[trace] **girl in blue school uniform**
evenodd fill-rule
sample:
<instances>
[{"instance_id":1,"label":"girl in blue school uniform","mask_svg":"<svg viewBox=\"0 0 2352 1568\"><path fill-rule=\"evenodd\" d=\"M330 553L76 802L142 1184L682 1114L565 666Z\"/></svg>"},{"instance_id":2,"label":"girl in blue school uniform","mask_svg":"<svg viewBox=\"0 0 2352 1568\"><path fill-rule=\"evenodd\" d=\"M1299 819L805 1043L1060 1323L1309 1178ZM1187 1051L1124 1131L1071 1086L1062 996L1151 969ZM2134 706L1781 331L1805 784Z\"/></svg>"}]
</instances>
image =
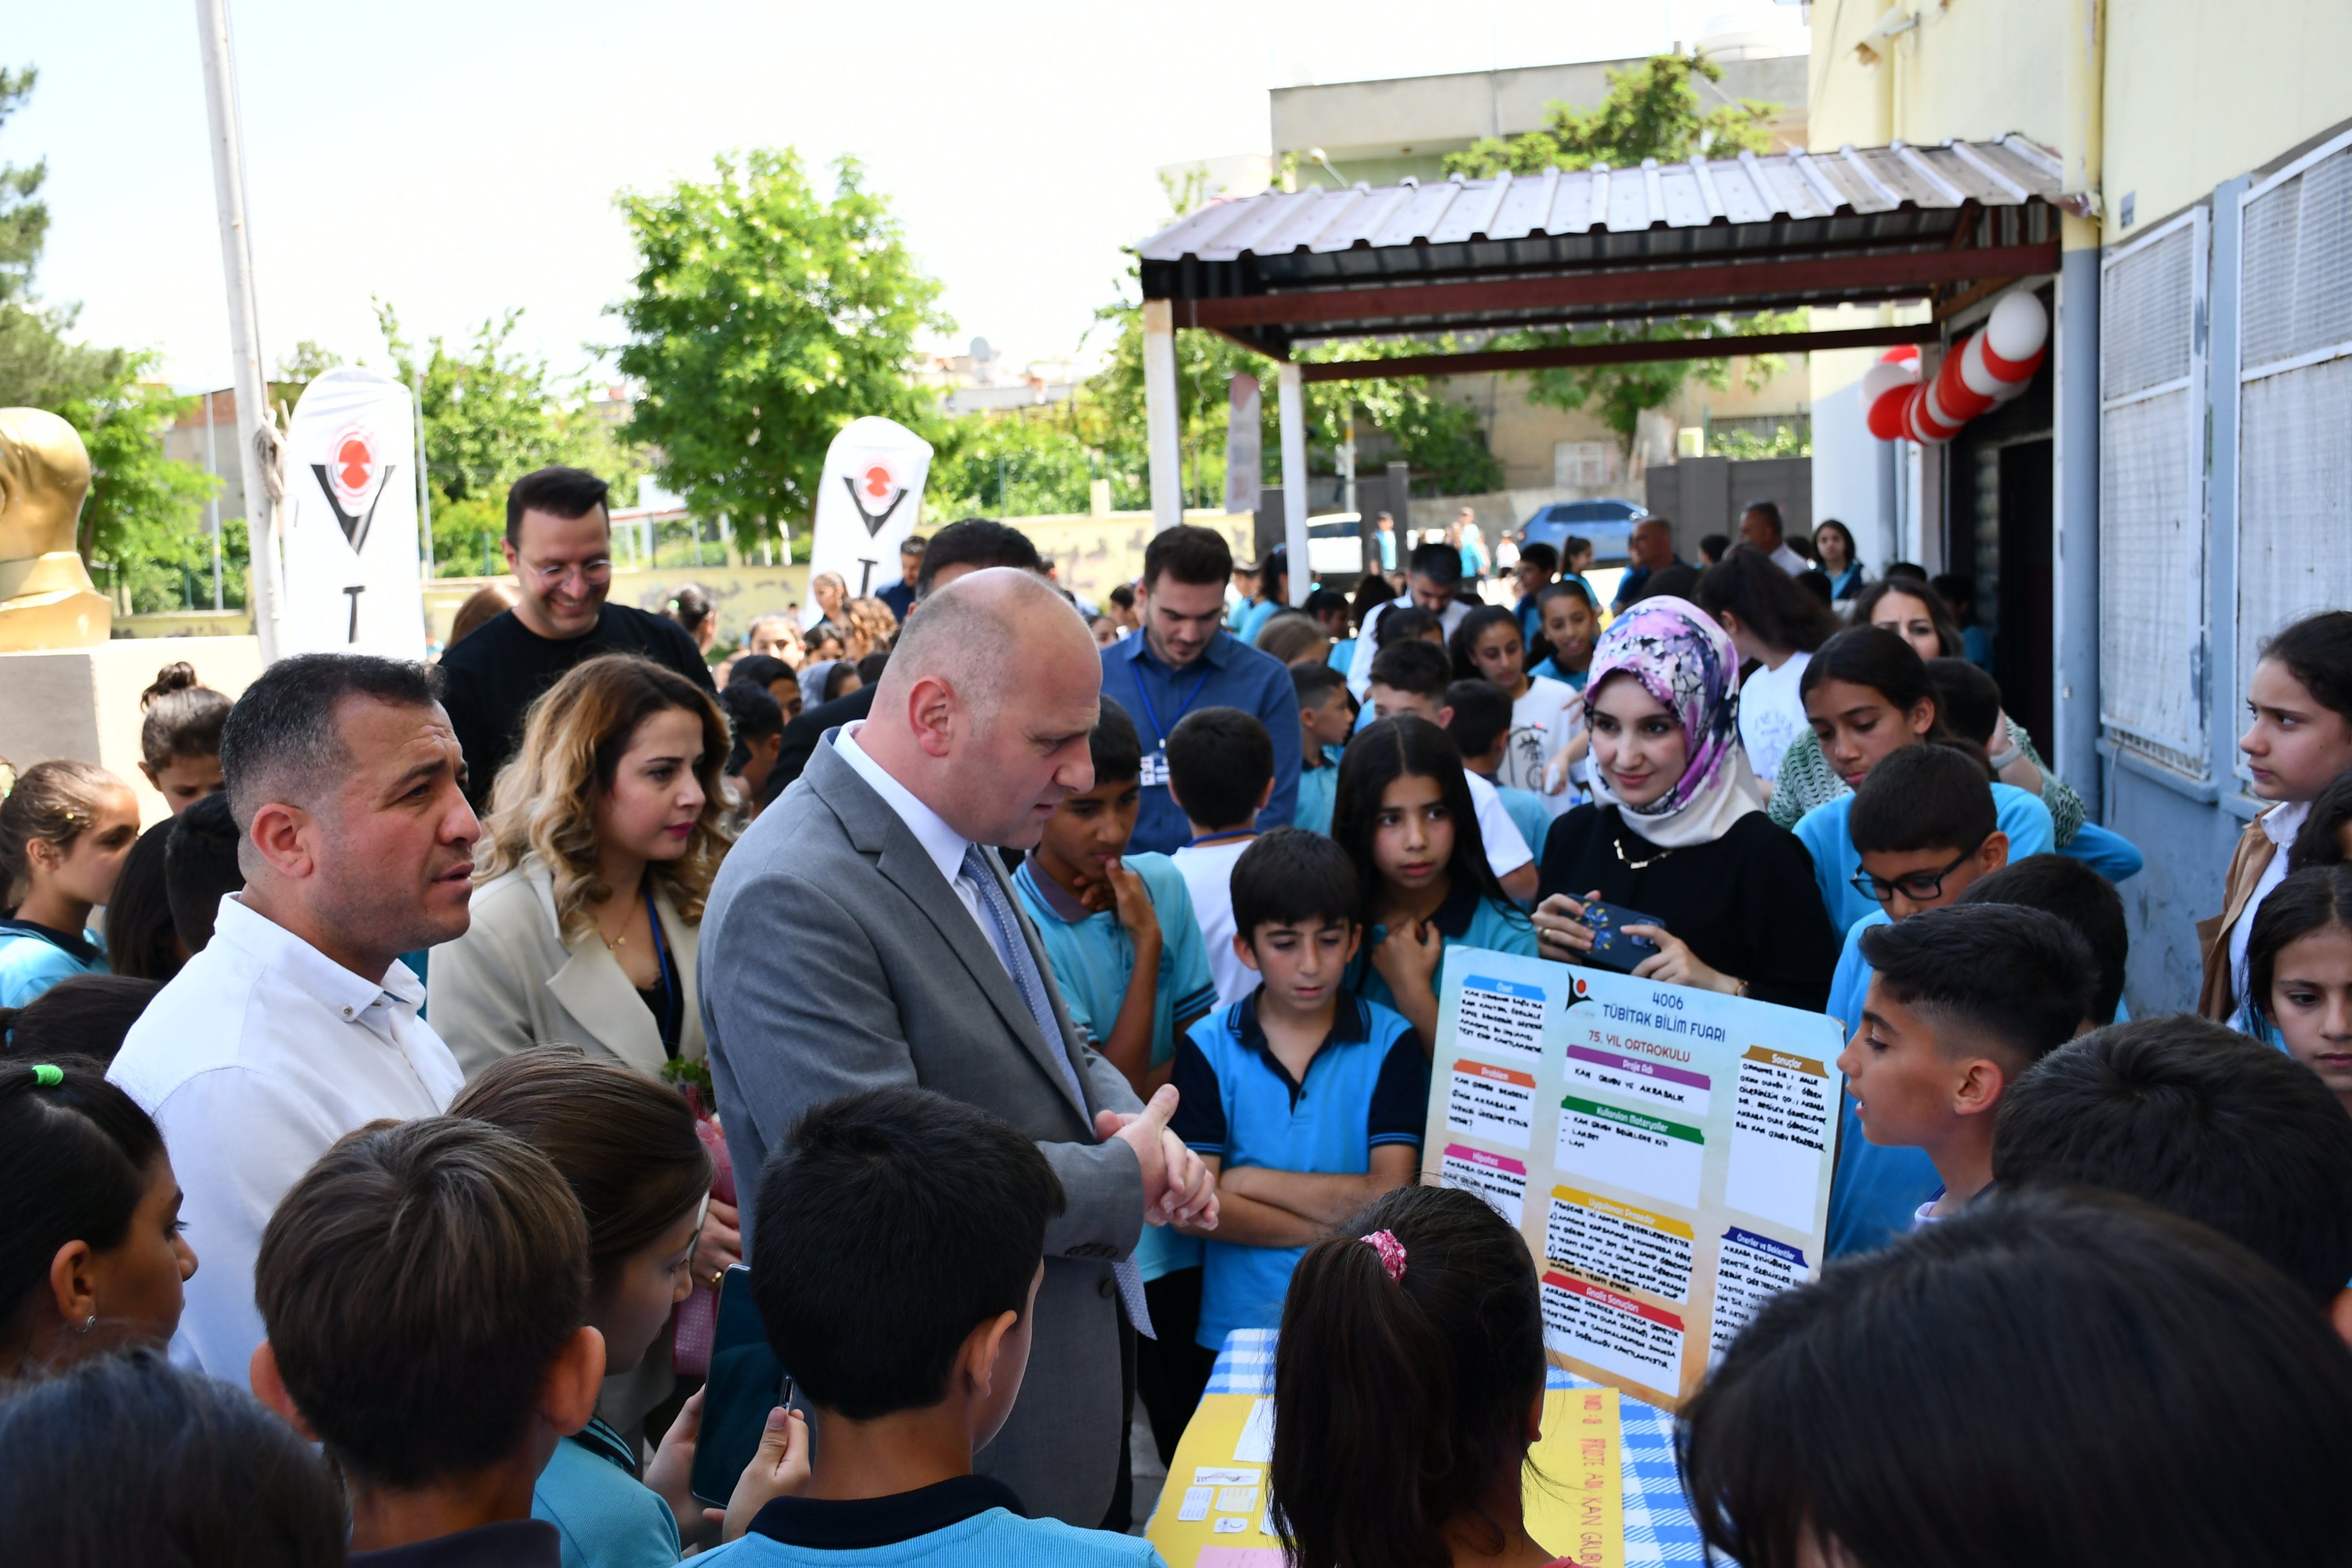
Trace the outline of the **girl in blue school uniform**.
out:
<instances>
[{"instance_id":1,"label":"girl in blue school uniform","mask_svg":"<svg viewBox=\"0 0 2352 1568\"><path fill-rule=\"evenodd\" d=\"M1348 983L1363 999L1397 1009L1414 1026L1426 1050L1433 1050L1438 1033L1436 986L1446 948L1457 946L1535 956L1538 951L1533 925L1505 893L1489 864L1460 753L1446 731L1423 717L1407 715L1375 721L1350 742L1339 768L1331 834L1353 859L1366 898L1366 940L1349 971Z\"/></svg>"},{"instance_id":2,"label":"girl in blue school uniform","mask_svg":"<svg viewBox=\"0 0 2352 1568\"><path fill-rule=\"evenodd\" d=\"M88 927L95 909L109 903L122 865L140 832L138 805L127 785L101 768L74 760L40 762L26 769L0 804L0 910L8 915L0 921L0 1008L21 1009L65 977L109 972L101 936Z\"/></svg>"}]
</instances>

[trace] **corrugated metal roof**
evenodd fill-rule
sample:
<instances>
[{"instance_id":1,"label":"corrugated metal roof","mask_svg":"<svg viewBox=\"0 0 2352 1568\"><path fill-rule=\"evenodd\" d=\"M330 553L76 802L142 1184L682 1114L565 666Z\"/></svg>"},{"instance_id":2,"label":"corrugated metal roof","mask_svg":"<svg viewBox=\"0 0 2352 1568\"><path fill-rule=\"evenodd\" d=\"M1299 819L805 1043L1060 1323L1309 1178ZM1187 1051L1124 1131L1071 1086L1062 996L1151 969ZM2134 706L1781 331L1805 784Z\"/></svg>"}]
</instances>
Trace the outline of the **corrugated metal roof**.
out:
<instances>
[{"instance_id":1,"label":"corrugated metal roof","mask_svg":"<svg viewBox=\"0 0 2352 1568\"><path fill-rule=\"evenodd\" d=\"M1561 171L1378 188L1315 188L1212 204L1143 240L1135 249L1146 262L1210 262L1408 246L1519 241L1538 235L1631 235L1654 231L1921 212L1956 212L1968 203L1996 208L2057 199L2062 186L2057 159L2021 136L1998 141L1783 153L1664 163L1647 159L1639 169Z\"/></svg>"}]
</instances>

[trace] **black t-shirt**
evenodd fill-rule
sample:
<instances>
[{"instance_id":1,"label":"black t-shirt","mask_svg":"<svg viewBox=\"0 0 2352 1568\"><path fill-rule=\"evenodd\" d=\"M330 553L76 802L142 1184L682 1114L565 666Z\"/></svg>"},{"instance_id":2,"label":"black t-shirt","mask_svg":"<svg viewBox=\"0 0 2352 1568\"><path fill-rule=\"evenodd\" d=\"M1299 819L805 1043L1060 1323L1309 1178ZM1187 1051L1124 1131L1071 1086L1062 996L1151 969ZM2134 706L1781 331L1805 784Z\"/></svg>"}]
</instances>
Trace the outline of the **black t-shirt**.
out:
<instances>
[{"instance_id":1,"label":"black t-shirt","mask_svg":"<svg viewBox=\"0 0 2352 1568\"><path fill-rule=\"evenodd\" d=\"M440 664L444 685L443 700L466 759L468 773L467 794L478 811L487 805L497 773L519 747L526 711L532 701L579 662L608 653L628 653L650 658L716 693L712 674L691 637L673 621L629 606L607 603L602 608L596 628L578 638L552 641L530 631L510 610L496 617L445 653Z\"/></svg>"},{"instance_id":2,"label":"black t-shirt","mask_svg":"<svg viewBox=\"0 0 2352 1568\"><path fill-rule=\"evenodd\" d=\"M1563 893L1580 900L1597 888L1602 900L1654 915L1711 968L1748 981L1750 997L1812 1012L1823 1009L1842 943L1822 904L1810 855L1797 838L1758 810L1739 817L1719 840L1669 851L1651 843L1626 824L1615 806L1586 805L1571 810L1553 822L1542 855L1538 897Z\"/></svg>"}]
</instances>

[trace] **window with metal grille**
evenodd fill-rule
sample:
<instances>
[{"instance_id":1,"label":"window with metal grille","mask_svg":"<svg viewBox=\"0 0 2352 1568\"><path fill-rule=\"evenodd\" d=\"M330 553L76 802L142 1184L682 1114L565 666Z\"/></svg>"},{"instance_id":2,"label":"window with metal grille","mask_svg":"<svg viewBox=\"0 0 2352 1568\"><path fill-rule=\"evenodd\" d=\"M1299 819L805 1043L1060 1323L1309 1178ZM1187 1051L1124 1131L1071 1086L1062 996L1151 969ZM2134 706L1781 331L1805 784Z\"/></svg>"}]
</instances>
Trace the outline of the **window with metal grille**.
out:
<instances>
[{"instance_id":1,"label":"window with metal grille","mask_svg":"<svg viewBox=\"0 0 2352 1568\"><path fill-rule=\"evenodd\" d=\"M2208 295L2209 214L2200 207L2116 251L2104 261L2101 313L2100 559L2101 720L2109 739L2194 779L2209 775L2204 683L2207 588L2207 538L2204 478L2204 334L2199 328Z\"/></svg>"},{"instance_id":2,"label":"window with metal grille","mask_svg":"<svg viewBox=\"0 0 2352 1568\"><path fill-rule=\"evenodd\" d=\"M1556 442L1554 449L1554 486L1570 488L1593 488L1616 483L1618 476L1618 449L1615 442L1606 441Z\"/></svg>"},{"instance_id":3,"label":"window with metal grille","mask_svg":"<svg viewBox=\"0 0 2352 1568\"><path fill-rule=\"evenodd\" d=\"M2242 198L2244 267L2241 319L2238 533L2237 678L2242 700L2263 641L2313 610L2352 607L2352 133L2333 141L2249 188Z\"/></svg>"}]
</instances>

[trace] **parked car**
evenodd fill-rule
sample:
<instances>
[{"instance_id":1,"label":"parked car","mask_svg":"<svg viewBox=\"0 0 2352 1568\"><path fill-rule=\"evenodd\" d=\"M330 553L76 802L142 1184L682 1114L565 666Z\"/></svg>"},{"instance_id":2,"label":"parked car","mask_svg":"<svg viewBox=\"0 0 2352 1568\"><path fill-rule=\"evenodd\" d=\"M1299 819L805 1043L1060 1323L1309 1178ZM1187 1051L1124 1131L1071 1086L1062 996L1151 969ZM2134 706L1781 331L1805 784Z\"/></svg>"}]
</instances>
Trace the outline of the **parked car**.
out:
<instances>
[{"instance_id":1,"label":"parked car","mask_svg":"<svg viewBox=\"0 0 2352 1568\"><path fill-rule=\"evenodd\" d=\"M1365 570L1360 513L1349 512L1321 515L1308 519L1308 566L1313 575L1319 579L1355 578Z\"/></svg>"},{"instance_id":2,"label":"parked car","mask_svg":"<svg viewBox=\"0 0 2352 1568\"><path fill-rule=\"evenodd\" d=\"M1522 549L1529 543L1542 542L1559 549L1561 539L1572 535L1588 539L1593 547L1595 565L1625 565L1631 561L1629 540L1633 526L1649 515L1644 507L1628 500L1609 498L1549 504L1536 511L1516 535Z\"/></svg>"}]
</instances>

